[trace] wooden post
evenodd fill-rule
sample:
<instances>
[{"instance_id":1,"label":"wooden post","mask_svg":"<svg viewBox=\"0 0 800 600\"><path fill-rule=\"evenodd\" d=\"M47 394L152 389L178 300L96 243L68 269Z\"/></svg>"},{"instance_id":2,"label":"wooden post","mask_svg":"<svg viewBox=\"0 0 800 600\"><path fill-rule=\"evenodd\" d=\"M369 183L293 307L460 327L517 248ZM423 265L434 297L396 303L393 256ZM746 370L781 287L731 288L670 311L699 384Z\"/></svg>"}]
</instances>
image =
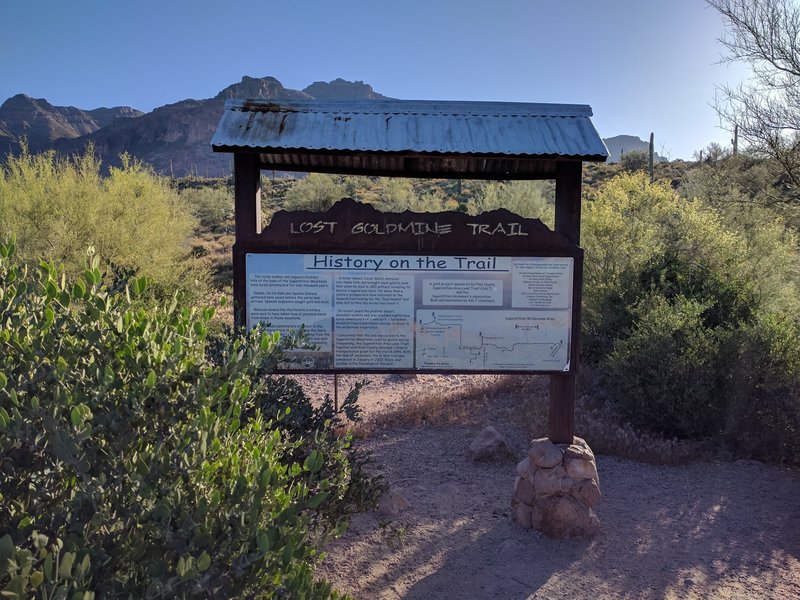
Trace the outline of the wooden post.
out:
<instances>
[{"instance_id":1,"label":"wooden post","mask_svg":"<svg viewBox=\"0 0 800 600\"><path fill-rule=\"evenodd\" d=\"M261 232L261 192L259 158L258 154L234 153L235 219L235 241L233 249L234 293L234 326L244 326L246 317L244 313L246 301L246 270L245 266L246 248L251 241Z\"/></svg>"},{"instance_id":2,"label":"wooden post","mask_svg":"<svg viewBox=\"0 0 800 600\"><path fill-rule=\"evenodd\" d=\"M575 344L571 349L570 363L571 371L566 374L555 374L550 376L549 433L550 440L554 443L572 443L574 434L574 410L576 390L576 374L579 364L579 346L581 299L582 273L576 273L575 281L578 288L576 296L578 300L573 307L573 323ZM582 179L582 163L578 161L558 161L556 169L555 231L563 235L574 244L580 244L581 189Z\"/></svg>"},{"instance_id":3,"label":"wooden post","mask_svg":"<svg viewBox=\"0 0 800 600\"><path fill-rule=\"evenodd\" d=\"M259 161L257 154L235 153L234 158L235 212L235 224L236 242L245 239L250 239L261 233L261 191Z\"/></svg>"},{"instance_id":4,"label":"wooden post","mask_svg":"<svg viewBox=\"0 0 800 600\"><path fill-rule=\"evenodd\" d=\"M338 373L334 373L334 409L335 413L339 413L338 390Z\"/></svg>"}]
</instances>

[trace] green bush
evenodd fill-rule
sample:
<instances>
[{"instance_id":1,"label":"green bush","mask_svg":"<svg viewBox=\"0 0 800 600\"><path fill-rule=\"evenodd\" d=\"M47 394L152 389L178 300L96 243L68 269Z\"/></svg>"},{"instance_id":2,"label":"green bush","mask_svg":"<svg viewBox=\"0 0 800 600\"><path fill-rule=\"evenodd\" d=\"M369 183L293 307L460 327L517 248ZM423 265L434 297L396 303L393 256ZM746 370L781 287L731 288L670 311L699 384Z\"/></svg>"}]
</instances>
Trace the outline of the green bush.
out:
<instances>
[{"instance_id":1,"label":"green bush","mask_svg":"<svg viewBox=\"0 0 800 600\"><path fill-rule=\"evenodd\" d=\"M647 169L649 164L649 152L642 150L632 150L621 155L619 162L623 170L630 173L638 171L643 171Z\"/></svg>"},{"instance_id":2,"label":"green bush","mask_svg":"<svg viewBox=\"0 0 800 600\"><path fill-rule=\"evenodd\" d=\"M736 455L798 464L800 452L800 326L784 316L770 315L735 329L709 328L703 324L704 306L681 298L671 303L658 296L642 304L631 334L617 341L613 351L605 362L607 388L615 400L615 405L622 417L634 426L681 438L715 438Z\"/></svg>"},{"instance_id":3,"label":"green bush","mask_svg":"<svg viewBox=\"0 0 800 600\"><path fill-rule=\"evenodd\" d=\"M271 377L266 381L262 390L254 396L251 414L258 413L267 418L281 419L281 426L290 433L299 434L331 426L343 426L342 414L350 421L356 422L361 420L361 411L357 403L359 393L367 381L358 382L350 391L337 411L330 396L326 396L321 403L315 405L303 390L301 385L295 380L287 377ZM285 414L289 408L289 414Z\"/></svg>"},{"instance_id":4,"label":"green bush","mask_svg":"<svg viewBox=\"0 0 800 600\"><path fill-rule=\"evenodd\" d=\"M724 438L736 454L764 460L800 463L800 324L781 315L769 314L760 318L754 323L736 332L731 342L727 358L739 368L730 369L731 379L726 394L729 405Z\"/></svg>"},{"instance_id":5,"label":"green bush","mask_svg":"<svg viewBox=\"0 0 800 600\"><path fill-rule=\"evenodd\" d=\"M378 178L372 183L370 191L374 197L367 193L365 199L381 211L388 212L401 212L405 210L410 210L418 212L425 212L418 206L419 199L409 179L405 178ZM441 210L441 202L438 209Z\"/></svg>"},{"instance_id":6,"label":"green bush","mask_svg":"<svg viewBox=\"0 0 800 600\"><path fill-rule=\"evenodd\" d=\"M487 182L477 187L474 196L467 204L467 209L470 214L477 214L497 209L504 208L518 215L529 218L538 218L552 228L554 224L554 188L551 182L537 181L511 181L507 182Z\"/></svg>"},{"instance_id":7,"label":"green bush","mask_svg":"<svg viewBox=\"0 0 800 600\"><path fill-rule=\"evenodd\" d=\"M202 227L216 230L225 229L232 225L234 214L234 199L232 191L228 187L212 186L186 188L180 191L179 195L183 202Z\"/></svg>"},{"instance_id":8,"label":"green bush","mask_svg":"<svg viewBox=\"0 0 800 600\"><path fill-rule=\"evenodd\" d=\"M19 254L30 262L42 258L65 266L70 275L81 273L87 245L92 244L102 257L122 269L152 278L167 290L194 278L185 259L188 253L187 241L195 221L166 180L155 175L141 164L123 157L123 167L110 169L109 177L100 176L101 165L89 149L86 154L69 159L59 157L52 152L34 155L25 151L19 156L9 155L5 164L0 169L0 240L16 235Z\"/></svg>"},{"instance_id":9,"label":"green bush","mask_svg":"<svg viewBox=\"0 0 800 600\"><path fill-rule=\"evenodd\" d=\"M728 371L719 362L719 337L717 331L702 324L706 307L698 302L679 297L670 302L659 295L644 300L637 308L635 322L629 335L618 340L613 350L604 363L607 386L621 415L634 426L658 431L669 436L702 438L717 435L723 430L725 419L725 377Z\"/></svg>"},{"instance_id":10,"label":"green bush","mask_svg":"<svg viewBox=\"0 0 800 600\"><path fill-rule=\"evenodd\" d=\"M337 201L346 196L345 187L339 182L339 178L329 175L317 173L309 173L306 177L295 181L285 194L285 202L284 206L286 210L307 210L321 212L327 210Z\"/></svg>"},{"instance_id":11,"label":"green bush","mask_svg":"<svg viewBox=\"0 0 800 600\"><path fill-rule=\"evenodd\" d=\"M745 223L700 199L686 200L661 183L651 184L642 173L619 176L606 183L592 202L585 204L583 242L586 253L584 279L582 339L585 361L602 367L604 384L621 415L637 426L679 437L699 438L714 437L741 454L798 462L796 437L800 427L800 344L797 340L800 304L796 234L778 220L760 213L758 224Z\"/></svg>"},{"instance_id":12,"label":"green bush","mask_svg":"<svg viewBox=\"0 0 800 600\"><path fill-rule=\"evenodd\" d=\"M644 173L619 176L606 183L594 200L585 205L582 243L586 252L584 282L583 344L586 357L591 362L601 362L610 352L616 340L626 336L635 321L634 308L645 298L657 293L670 301L680 297L696 301L704 306L702 321L705 326L735 327L778 298L798 295L792 272L771 272L760 266L765 261L776 260L776 267L787 264L783 257L791 248L781 244L773 244L771 257L755 252L745 237L727 227L724 219L717 211L701 202L682 199L668 186L658 182L651 184Z\"/></svg>"},{"instance_id":13,"label":"green bush","mask_svg":"<svg viewBox=\"0 0 800 600\"><path fill-rule=\"evenodd\" d=\"M102 597L169 598L208 597L324 597L334 595L327 584L312 578L320 540L344 528L346 512L354 501L374 502L379 486L364 474L362 461L353 462L348 439L335 437L325 423L296 423L286 431L279 419L292 414L290 403L266 416L256 405L268 391L265 382L281 351L278 335L256 330L221 344L207 339L213 309L198 311L183 307L179 299L145 308L135 301L147 285L144 278L134 279L129 287L106 288L95 256L81 278L69 281L49 262L32 269L14 258L12 244L0 246L0 588L6 597L65 597L84 592Z\"/></svg>"}]
</instances>

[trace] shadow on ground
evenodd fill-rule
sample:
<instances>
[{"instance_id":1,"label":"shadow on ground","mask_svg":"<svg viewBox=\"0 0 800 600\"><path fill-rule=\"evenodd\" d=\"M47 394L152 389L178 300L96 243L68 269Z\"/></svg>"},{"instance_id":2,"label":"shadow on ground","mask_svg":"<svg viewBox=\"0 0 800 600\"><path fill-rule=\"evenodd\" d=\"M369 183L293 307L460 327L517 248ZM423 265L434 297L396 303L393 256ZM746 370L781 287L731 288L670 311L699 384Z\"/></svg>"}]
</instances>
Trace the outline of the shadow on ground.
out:
<instances>
[{"instance_id":1,"label":"shadow on ground","mask_svg":"<svg viewBox=\"0 0 800 600\"><path fill-rule=\"evenodd\" d=\"M798 472L748 461L733 463L700 463L677 467L655 466L614 458L597 458L604 496L597 510L604 528L594 540L551 540L535 532L522 530L511 521L509 503L514 476L514 461L485 464L471 462L465 450L480 427L454 426L388 430L364 442L384 468L390 483L403 489L412 506L391 519L372 513L356 517L347 536L329 547L329 558L319 573L358 598L579 598L800 597L800 504L800 476ZM523 455L526 441L522 431L508 426L502 428L517 455Z\"/></svg>"}]
</instances>

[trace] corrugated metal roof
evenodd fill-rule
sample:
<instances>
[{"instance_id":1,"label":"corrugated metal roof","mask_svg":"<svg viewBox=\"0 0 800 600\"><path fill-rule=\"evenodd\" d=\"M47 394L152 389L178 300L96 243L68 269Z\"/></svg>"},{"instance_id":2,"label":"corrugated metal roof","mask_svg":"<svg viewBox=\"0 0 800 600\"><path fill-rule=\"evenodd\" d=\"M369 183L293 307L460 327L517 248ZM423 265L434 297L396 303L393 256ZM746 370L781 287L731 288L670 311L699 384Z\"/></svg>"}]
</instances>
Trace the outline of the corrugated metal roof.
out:
<instances>
[{"instance_id":1,"label":"corrugated metal roof","mask_svg":"<svg viewBox=\"0 0 800 600\"><path fill-rule=\"evenodd\" d=\"M285 158L296 152L317 154L364 153L411 155L484 156L531 158L564 158L603 162L609 154L590 120L592 113L590 106L577 105L512 103L380 100L372 101L285 101L229 100L212 141L214 151L256 151Z\"/></svg>"}]
</instances>

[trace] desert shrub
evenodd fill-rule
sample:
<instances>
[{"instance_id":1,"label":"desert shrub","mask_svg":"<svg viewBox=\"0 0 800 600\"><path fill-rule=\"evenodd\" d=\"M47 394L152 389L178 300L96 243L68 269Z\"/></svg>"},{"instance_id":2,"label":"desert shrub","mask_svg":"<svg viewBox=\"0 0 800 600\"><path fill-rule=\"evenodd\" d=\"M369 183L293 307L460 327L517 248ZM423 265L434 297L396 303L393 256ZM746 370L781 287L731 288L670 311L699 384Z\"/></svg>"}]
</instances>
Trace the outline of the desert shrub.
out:
<instances>
[{"instance_id":1,"label":"desert shrub","mask_svg":"<svg viewBox=\"0 0 800 600\"><path fill-rule=\"evenodd\" d=\"M376 201L378 197L378 190L380 178L354 175L348 175L341 178L341 183L345 192L345 196L355 199L358 201L372 203Z\"/></svg>"},{"instance_id":2,"label":"desert shrub","mask_svg":"<svg viewBox=\"0 0 800 600\"><path fill-rule=\"evenodd\" d=\"M758 268L749 268L746 259L750 252L746 239L727 228L722 217L712 207L680 198L671 188L658 182L651 184L644 173L619 176L607 183L594 200L585 206L582 242L586 251L584 282L583 344L586 356L591 362L599 361L609 354L616 339L626 336L635 319L633 309L646 297L657 294L669 300L680 297L697 301L705 307L702 317L705 326L732 326L751 317L777 291L774 286L764 289ZM787 275L784 271L778 277L785 286Z\"/></svg>"},{"instance_id":3,"label":"desert shrub","mask_svg":"<svg viewBox=\"0 0 800 600\"><path fill-rule=\"evenodd\" d=\"M179 194L183 202L202 227L213 229L224 229L233 223L234 211L234 204L233 191L226 187L214 186L184 188Z\"/></svg>"},{"instance_id":4,"label":"desert shrub","mask_svg":"<svg viewBox=\"0 0 800 600\"><path fill-rule=\"evenodd\" d=\"M667 435L723 439L743 453L754 454L765 439L776 438L770 449L784 460L797 461L788 450L795 443L800 380L795 364L800 360L798 345L789 343L800 316L796 235L776 218L762 218L760 227L740 226L723 211L700 200L686 200L664 185L648 183L645 174L629 174L611 179L585 207L583 242L586 250L583 325L584 356L604 371L603 382L618 410L632 423Z\"/></svg>"},{"instance_id":5,"label":"desert shrub","mask_svg":"<svg viewBox=\"0 0 800 600\"><path fill-rule=\"evenodd\" d=\"M281 418L281 427L292 433L299 434L331 426L342 426L345 420L358 423L362 418L361 410L357 403L359 392L367 382L359 382L350 390L339 408L335 410L333 401L328 395L317 403L312 402L298 382L292 378L281 376L269 378L258 394L254 395L252 413L257 413L267 418Z\"/></svg>"},{"instance_id":6,"label":"desert shrub","mask_svg":"<svg viewBox=\"0 0 800 600\"><path fill-rule=\"evenodd\" d=\"M308 210L321 212L327 210L337 201L346 196L345 187L340 184L339 179L333 176L319 173L310 173L304 178L295 180L285 194L285 200L284 207L288 210Z\"/></svg>"},{"instance_id":7,"label":"desert shrub","mask_svg":"<svg viewBox=\"0 0 800 600\"><path fill-rule=\"evenodd\" d=\"M282 430L295 438L306 438L318 431L340 430L344 427L361 422L362 416L358 401L360 391L367 382L357 382L348 392L338 408L334 406L334 400L328 395L314 403L296 380L286 377L269 377L252 398L252 404L241 413L243 422L256 415L266 419L279 419ZM349 476L349 482L343 481L337 486L344 492L329 497L322 515L331 525L353 512L373 504L377 498L387 490L386 483L383 478L374 476L376 469L369 454L348 447L345 452L347 463L347 471L322 473L333 483L344 474ZM307 453L308 449L301 445L301 452Z\"/></svg>"},{"instance_id":8,"label":"desert shrub","mask_svg":"<svg viewBox=\"0 0 800 600\"><path fill-rule=\"evenodd\" d=\"M635 283L641 292L656 291L660 297L672 302L688 297L704 303L699 324L704 327L730 326L749 321L753 317L758 304L757 294L754 289L734 273L727 273L690 261L688 256L673 247L652 258L644 267Z\"/></svg>"},{"instance_id":9,"label":"desert shrub","mask_svg":"<svg viewBox=\"0 0 800 600\"><path fill-rule=\"evenodd\" d=\"M643 171L647 169L649 164L649 157L648 152L641 150L632 150L621 155L619 162L622 169L628 173L632 173L638 171Z\"/></svg>"},{"instance_id":10,"label":"desert shrub","mask_svg":"<svg viewBox=\"0 0 800 600\"><path fill-rule=\"evenodd\" d=\"M386 212L401 212L404 210L417 210L413 207L420 201L412 185L411 180L404 178L377 178L372 186L373 196L371 203L380 210Z\"/></svg>"},{"instance_id":11,"label":"desert shrub","mask_svg":"<svg viewBox=\"0 0 800 600\"><path fill-rule=\"evenodd\" d=\"M731 379L725 395L729 404L724 438L736 454L764 460L775 460L798 464L800 460L800 326L796 320L788 319L785 315L767 314L748 326L734 333L726 358L738 368L730 369Z\"/></svg>"},{"instance_id":12,"label":"desert shrub","mask_svg":"<svg viewBox=\"0 0 800 600\"><path fill-rule=\"evenodd\" d=\"M119 267L152 278L165 288L172 288L193 277L185 259L189 250L187 240L192 231L193 219L168 182L137 162L124 158L122 167L112 167L108 177L101 177L101 165L89 149L84 155L67 158L58 157L52 152L34 155L24 150L19 156L9 155L4 166L0 167L0 240L15 234L19 255L30 260L42 258L64 265L72 276L82 270L87 245L92 244L103 257Z\"/></svg>"},{"instance_id":13,"label":"desert shrub","mask_svg":"<svg viewBox=\"0 0 800 600\"><path fill-rule=\"evenodd\" d=\"M302 179L295 180L285 194L284 207L288 210L304 210L325 211L341 198L348 197L360 202L367 203L384 212L401 212L408 210L415 212L436 212L458 208L458 202L448 200L441 188L434 185L427 185L423 190L417 190L415 186L420 184L420 180L398 177L334 176L312 173Z\"/></svg>"},{"instance_id":14,"label":"desert shrub","mask_svg":"<svg viewBox=\"0 0 800 600\"><path fill-rule=\"evenodd\" d=\"M718 364L719 342L717 330L704 326L703 317L706 307L696 301L679 297L668 301L661 296L652 296L636 307L634 323L629 334L616 342L612 352L604 362L607 388L614 398L616 406L623 418L635 426L657 431L669 436L702 438L719 434L723 428L725 417L725 384L726 370Z\"/></svg>"},{"instance_id":15,"label":"desert shrub","mask_svg":"<svg viewBox=\"0 0 800 600\"><path fill-rule=\"evenodd\" d=\"M415 201L409 204L406 208L411 211L420 213L425 212L433 212L452 211L457 210L459 205L454 199L446 197L444 193L439 189L434 189L417 195Z\"/></svg>"},{"instance_id":16,"label":"desert shrub","mask_svg":"<svg viewBox=\"0 0 800 600\"><path fill-rule=\"evenodd\" d=\"M346 176L342 181L347 196L362 202L371 204L380 211L387 212L401 212L408 210L415 212L437 212L458 209L458 202L448 198L446 193L442 188L441 182L397 177L392 178L380 177Z\"/></svg>"},{"instance_id":17,"label":"desert shrub","mask_svg":"<svg viewBox=\"0 0 800 600\"><path fill-rule=\"evenodd\" d=\"M796 230L800 224L800 204L792 200L793 186L784 181L781 166L768 159L758 159L742 153L713 161L699 163L687 171L681 182L679 192L688 199L697 198L719 210L730 226L745 235L771 241L780 240L781 235L774 232L776 228L787 230L787 226ZM765 228L774 230L766 233Z\"/></svg>"},{"instance_id":18,"label":"desert shrub","mask_svg":"<svg viewBox=\"0 0 800 600\"><path fill-rule=\"evenodd\" d=\"M84 592L102 597L171 598L204 597L329 597L330 586L312 578L318 543L345 524L342 515L352 499L374 501L372 485L359 464L351 464L348 438L335 437L325 423L300 423L283 429L280 419L292 412L290 403L267 415L257 409L266 378L281 353L279 336L258 330L211 344L208 335L213 309L188 309L179 301L142 305L135 299L147 286L144 278L135 278L129 287L107 288L95 257L81 277L69 282L51 263L30 267L14 258L13 244L0 245L0 585L5 597L65 597Z\"/></svg>"},{"instance_id":19,"label":"desert shrub","mask_svg":"<svg viewBox=\"0 0 800 600\"><path fill-rule=\"evenodd\" d=\"M507 182L485 182L475 190L473 198L467 203L467 209L470 214L477 214L501 208L505 208L514 213L527 218L538 218L551 227L554 223L554 188L552 182L536 181L511 181Z\"/></svg>"}]
</instances>

